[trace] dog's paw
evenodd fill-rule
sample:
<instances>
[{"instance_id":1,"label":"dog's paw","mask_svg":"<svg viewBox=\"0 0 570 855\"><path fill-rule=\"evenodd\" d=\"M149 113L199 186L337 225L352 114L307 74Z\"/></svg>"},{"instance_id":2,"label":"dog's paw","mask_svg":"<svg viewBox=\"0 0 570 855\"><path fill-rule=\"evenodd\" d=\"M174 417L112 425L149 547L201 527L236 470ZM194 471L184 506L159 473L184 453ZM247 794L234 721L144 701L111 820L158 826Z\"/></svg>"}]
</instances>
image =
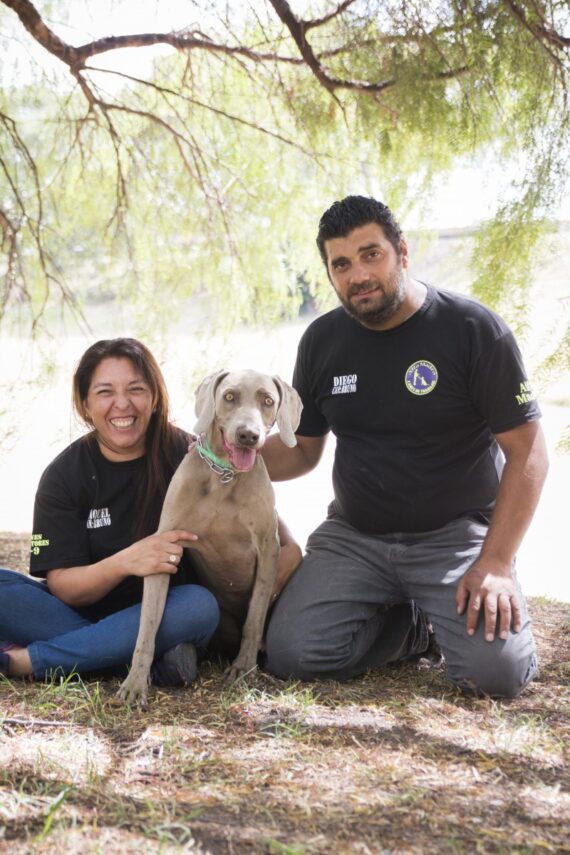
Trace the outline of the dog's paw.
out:
<instances>
[{"instance_id":1,"label":"dog's paw","mask_svg":"<svg viewBox=\"0 0 570 855\"><path fill-rule=\"evenodd\" d=\"M237 658L225 671L223 677L223 683L228 686L241 679L246 679L257 670L257 665L255 661L253 663L245 662L240 662Z\"/></svg>"},{"instance_id":2,"label":"dog's paw","mask_svg":"<svg viewBox=\"0 0 570 855\"><path fill-rule=\"evenodd\" d=\"M148 686L146 682L142 684L127 677L121 685L117 693L117 698L120 703L126 704L132 707L137 706L143 709L148 708Z\"/></svg>"}]
</instances>

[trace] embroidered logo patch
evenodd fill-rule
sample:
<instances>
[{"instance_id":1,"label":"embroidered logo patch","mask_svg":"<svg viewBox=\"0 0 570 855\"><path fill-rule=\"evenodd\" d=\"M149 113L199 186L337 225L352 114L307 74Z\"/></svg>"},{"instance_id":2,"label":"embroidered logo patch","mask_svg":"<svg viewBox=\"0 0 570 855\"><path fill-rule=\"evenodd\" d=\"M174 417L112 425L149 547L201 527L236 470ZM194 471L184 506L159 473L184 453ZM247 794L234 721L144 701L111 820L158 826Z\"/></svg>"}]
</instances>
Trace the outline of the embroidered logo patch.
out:
<instances>
[{"instance_id":1,"label":"embroidered logo patch","mask_svg":"<svg viewBox=\"0 0 570 855\"><path fill-rule=\"evenodd\" d=\"M333 376L333 386L330 393L334 395L340 394L355 393L357 390L357 374L351 374L349 375Z\"/></svg>"},{"instance_id":2,"label":"embroidered logo patch","mask_svg":"<svg viewBox=\"0 0 570 855\"><path fill-rule=\"evenodd\" d=\"M425 395L433 391L438 381L438 373L436 368L431 362L424 360L418 360L411 365L407 370L405 376L405 384L408 390L415 395Z\"/></svg>"},{"instance_id":3,"label":"embroidered logo patch","mask_svg":"<svg viewBox=\"0 0 570 855\"><path fill-rule=\"evenodd\" d=\"M111 525L111 516L108 508L101 508L99 509L91 509L87 520L86 527L89 529L93 529Z\"/></svg>"}]
</instances>

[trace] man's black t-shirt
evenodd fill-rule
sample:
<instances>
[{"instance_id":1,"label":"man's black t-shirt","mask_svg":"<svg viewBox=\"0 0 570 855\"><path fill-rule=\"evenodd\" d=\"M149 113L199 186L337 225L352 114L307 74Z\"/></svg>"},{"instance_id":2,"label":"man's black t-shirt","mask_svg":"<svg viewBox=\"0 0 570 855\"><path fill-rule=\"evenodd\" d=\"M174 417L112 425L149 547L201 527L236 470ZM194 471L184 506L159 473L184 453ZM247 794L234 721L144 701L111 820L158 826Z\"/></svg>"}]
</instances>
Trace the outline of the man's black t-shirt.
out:
<instances>
[{"instance_id":1,"label":"man's black t-shirt","mask_svg":"<svg viewBox=\"0 0 570 855\"><path fill-rule=\"evenodd\" d=\"M331 507L357 529L370 533L419 532L436 529L463 515L488 520L494 506L503 460L494 436L540 417L514 337L501 318L474 300L429 286L422 307L404 323L387 331L370 331L339 307L312 322L300 342L293 382L304 403L298 434L318 437L332 430L337 440L333 477L335 499Z\"/></svg>"},{"instance_id":2,"label":"man's black t-shirt","mask_svg":"<svg viewBox=\"0 0 570 855\"><path fill-rule=\"evenodd\" d=\"M144 458L121 462L111 462L103 456L96 441L91 436L78 439L56 457L42 475L35 498L33 532L31 547L30 575L45 577L48 571L57 568L86 566L106 558L131 545L136 539L134 534L137 517L136 499L140 479L144 472ZM99 602L78 611L94 620L142 601L143 577L130 576L122 581ZM171 578L171 584L182 584L191 580L191 565L186 559L179 566L178 572ZM157 519L160 510L157 506Z\"/></svg>"}]
</instances>

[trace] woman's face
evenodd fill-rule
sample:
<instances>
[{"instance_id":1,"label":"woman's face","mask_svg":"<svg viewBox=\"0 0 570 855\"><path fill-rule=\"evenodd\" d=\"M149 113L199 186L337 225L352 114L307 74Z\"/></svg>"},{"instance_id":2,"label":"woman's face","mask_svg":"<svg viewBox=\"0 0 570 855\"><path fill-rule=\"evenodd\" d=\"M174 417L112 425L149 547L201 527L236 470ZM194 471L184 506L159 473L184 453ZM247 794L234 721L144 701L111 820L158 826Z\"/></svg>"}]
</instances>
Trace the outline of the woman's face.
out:
<instances>
[{"instance_id":1,"label":"woman's face","mask_svg":"<svg viewBox=\"0 0 570 855\"><path fill-rule=\"evenodd\" d=\"M145 454L145 438L153 407L152 393L148 384L129 358L104 358L94 371L84 405L86 413L92 422L96 432L101 451L106 458L113 461L132 460Z\"/></svg>"}]
</instances>

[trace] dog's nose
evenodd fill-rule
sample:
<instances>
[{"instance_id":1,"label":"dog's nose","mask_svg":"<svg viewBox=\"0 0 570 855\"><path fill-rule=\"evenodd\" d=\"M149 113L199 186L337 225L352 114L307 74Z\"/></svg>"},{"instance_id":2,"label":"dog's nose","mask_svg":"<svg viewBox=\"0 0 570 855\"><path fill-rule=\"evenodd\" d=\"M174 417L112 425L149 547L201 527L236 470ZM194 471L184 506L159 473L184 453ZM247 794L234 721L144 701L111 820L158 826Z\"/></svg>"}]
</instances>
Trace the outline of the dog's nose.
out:
<instances>
[{"instance_id":1,"label":"dog's nose","mask_svg":"<svg viewBox=\"0 0 570 855\"><path fill-rule=\"evenodd\" d=\"M237 429L236 433L239 443L244 446L251 447L255 446L258 442L260 437L259 431L253 429L245 426L242 426Z\"/></svg>"}]
</instances>

